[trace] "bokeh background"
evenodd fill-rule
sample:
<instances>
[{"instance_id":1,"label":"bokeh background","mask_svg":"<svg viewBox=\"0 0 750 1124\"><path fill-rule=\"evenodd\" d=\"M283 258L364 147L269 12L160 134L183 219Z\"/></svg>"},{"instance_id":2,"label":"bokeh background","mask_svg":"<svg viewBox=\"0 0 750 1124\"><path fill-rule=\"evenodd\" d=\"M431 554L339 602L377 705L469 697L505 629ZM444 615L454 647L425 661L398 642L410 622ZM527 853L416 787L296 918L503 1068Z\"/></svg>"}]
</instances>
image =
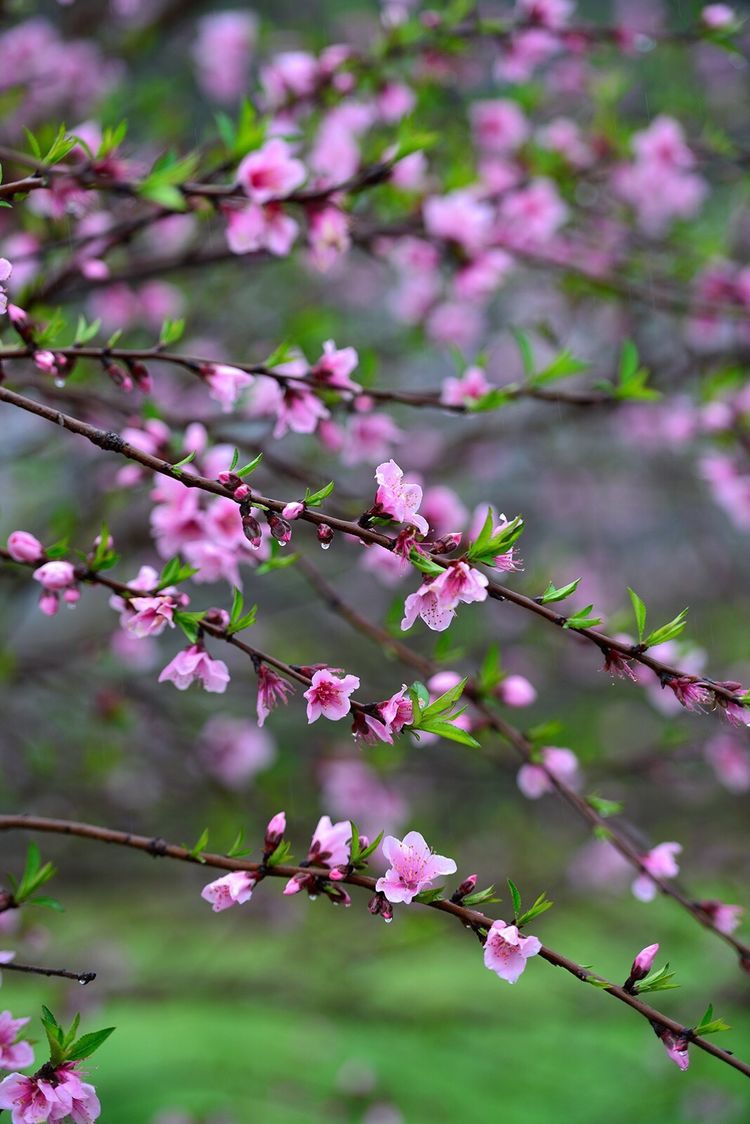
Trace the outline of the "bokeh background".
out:
<instances>
[{"instance_id":1,"label":"bokeh background","mask_svg":"<svg viewBox=\"0 0 750 1124\"><path fill-rule=\"evenodd\" d=\"M679 1074L642 1020L600 994L534 961L517 987L509 988L485 971L475 941L440 917L402 910L390 927L368 916L362 899L345 911L264 885L248 906L213 917L200 897L202 872L74 841L48 839L42 849L61 869L55 888L65 913L27 910L1 942L28 959L98 971L87 989L5 975L2 999L16 1014L33 1013L40 1003L118 1028L92 1067L108 1124L293 1124L328 1120L389 1124L453 1121L738 1122L748 1118L743 1078L694 1050L688 1074ZM8 569L0 580L1 809L89 820L191 844L208 825L213 849L228 848L240 827L252 840L272 813L284 807L299 856L320 814L354 817L362 830L415 828L484 884L514 878L530 900L544 889L556 904L534 930L545 942L608 976L624 979L634 952L655 940L678 973L680 990L656 996L673 1017L695 1022L710 1001L733 1026L725 1044L750 1055L748 985L728 951L666 900L643 905L629 894L630 877L559 801L521 797L513 755L498 742L491 757L442 741L363 750L330 722L308 727L298 699L254 730L255 683L250 665L229 655L232 687L222 698L157 685L155 675L180 644L167 636L135 658L124 650L104 591L88 590L74 612L43 618L26 575ZM718 441L695 424L696 410L727 386L743 385L742 360L696 351L680 318L658 306L568 284L555 270L518 270L492 302L482 340L490 380L502 385L522 372L512 327L526 330L541 361L565 346L610 378L623 340L634 338L662 401L593 411L531 401L471 419L389 408L405 436L393 455L425 484L449 487L464 524L480 502L526 518L523 573L510 579L527 593L582 577L575 605L594 603L611 633L632 628L626 586L646 599L654 626L690 605L690 625L675 654L684 665L749 682L747 518L718 504L703 467ZM733 785L714 767L717 739L731 737L738 756L749 753L746 731L730 733L716 718L674 711L657 687L609 680L589 645L556 634L510 605L463 612L445 640L418 628L408 642L465 674L494 643L507 671L530 678L539 697L517 721L526 728L555 721L548 740L578 753L588 790L624 802L624 825L638 845L679 839L690 890L700 898L747 901L747 782ZM187 317L186 351L254 360L288 339L314 355L325 338L358 348L364 373L386 386L433 387L456 370L451 351L393 314L394 274L376 257L356 252L324 275L294 257L278 263L239 258L169 273L160 306ZM12 89L5 91L3 141L16 144L21 123L129 118L129 151L186 150L205 141L219 105L202 86L192 54L202 18L220 8L213 3L77 3L70 5L2 4L0 74L9 36L28 20L45 19L61 39L88 41L90 89L60 88L57 102L28 112ZM106 520L123 560L114 575L126 581L143 563L159 564L149 532L149 487L113 488L117 465L43 423L6 412L2 417L0 525L87 548ZM642 128L660 112L677 116L691 135L747 138L748 75L741 58L708 46L690 51L670 47L597 58L599 106L615 131ZM359 674L371 697L385 697L413 675L319 604L303 574L295 566L246 579L246 597L261 607L251 642L293 663L327 662ZM742 166L711 174L712 193L699 216L654 244L634 233L630 273L647 282L652 270L684 286L709 260L748 257L747 177ZM297 495L296 471L314 485L338 478L337 509L355 518L371 500L375 460L342 466L320 443L293 434L274 447L266 421L231 416L216 434L250 452L271 446L254 479L268 493ZM360 0L295 3L253 3L260 25L255 55L344 41L366 46L378 30L379 6ZM396 631L407 583L388 587L365 565L363 548L341 540L325 555L301 533L301 550L355 607ZM440 131L437 156L459 184L466 175L466 102L477 93L469 75L420 102L425 128ZM700 4L579 4L582 17L606 25L619 20L648 32L695 21ZM206 416L205 394L165 368L159 371L161 405L187 418ZM66 311L113 318L127 314L104 288L81 284L59 294ZM154 336L142 310L129 311L124 339L136 347ZM608 203L601 185L579 200L581 229ZM18 871L24 842L2 838L2 870ZM238 776L229 776L221 761L225 739L243 744ZM226 583L196 590L195 604L228 604ZM532 83L519 96L542 121L551 109ZM571 94L565 111L590 124L591 102ZM39 220L34 233L73 230L72 220ZM161 250L156 236L135 243L136 257ZM221 238L219 218L204 220L201 238Z\"/></svg>"}]
</instances>

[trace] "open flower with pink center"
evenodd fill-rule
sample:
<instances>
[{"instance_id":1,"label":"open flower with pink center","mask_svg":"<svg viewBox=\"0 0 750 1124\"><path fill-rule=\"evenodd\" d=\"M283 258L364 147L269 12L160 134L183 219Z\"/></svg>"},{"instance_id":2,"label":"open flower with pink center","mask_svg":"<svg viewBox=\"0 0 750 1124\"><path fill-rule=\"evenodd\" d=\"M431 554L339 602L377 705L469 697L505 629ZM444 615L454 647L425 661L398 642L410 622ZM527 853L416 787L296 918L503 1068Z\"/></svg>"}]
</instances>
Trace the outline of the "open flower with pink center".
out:
<instances>
[{"instance_id":1,"label":"open flower with pink center","mask_svg":"<svg viewBox=\"0 0 750 1124\"><path fill-rule=\"evenodd\" d=\"M101 1111L101 1106L94 1086L82 1080L73 1063L66 1063L56 1069L57 1094L61 1103L69 1102L67 1112L74 1124L91 1124L98 1119ZM65 1114L59 1115L54 1110L50 1119L55 1121L62 1120Z\"/></svg>"},{"instance_id":2,"label":"open flower with pink center","mask_svg":"<svg viewBox=\"0 0 750 1124\"><path fill-rule=\"evenodd\" d=\"M509 99L490 99L474 101L470 107L470 120L475 141L483 149L497 153L511 152L521 146L528 138L530 130L528 123L521 107L516 101Z\"/></svg>"},{"instance_id":3,"label":"open flower with pink center","mask_svg":"<svg viewBox=\"0 0 750 1124\"><path fill-rule=\"evenodd\" d=\"M403 471L393 459L377 466L375 478L379 486L376 495L376 506L385 514L390 515L395 521L412 524L421 533L426 535L429 529L427 521L417 512L422 500L422 487L416 484L405 481Z\"/></svg>"},{"instance_id":4,"label":"open flower with pink center","mask_svg":"<svg viewBox=\"0 0 750 1124\"><path fill-rule=\"evenodd\" d=\"M434 196L427 199L423 206L424 225L429 235L457 243L468 255L475 255L485 247L490 237L493 215L492 207L484 201L479 199L471 189L461 189L442 196Z\"/></svg>"},{"instance_id":5,"label":"open flower with pink center","mask_svg":"<svg viewBox=\"0 0 750 1124\"><path fill-rule=\"evenodd\" d=\"M197 679L207 692L224 693L230 678L228 669L224 661L212 659L200 645L194 645L179 652L162 671L159 676L158 682L171 681L178 690L185 690Z\"/></svg>"},{"instance_id":6,"label":"open flower with pink center","mask_svg":"<svg viewBox=\"0 0 750 1124\"><path fill-rule=\"evenodd\" d=\"M470 603L484 601L487 597L488 578L483 573L473 568L463 561L453 561L431 583L433 590L437 595L441 603L447 608L454 608L460 603Z\"/></svg>"},{"instance_id":7,"label":"open flower with pink center","mask_svg":"<svg viewBox=\"0 0 750 1124\"><path fill-rule=\"evenodd\" d=\"M307 174L304 164L292 155L288 143L280 138L273 138L260 148L246 156L239 165L237 173L237 181L251 200L256 203L265 203L273 199L282 199L291 193L304 182Z\"/></svg>"},{"instance_id":8,"label":"open flower with pink center","mask_svg":"<svg viewBox=\"0 0 750 1124\"><path fill-rule=\"evenodd\" d=\"M309 862L330 867L345 866L349 861L352 832L351 821L345 820L333 823L328 815L324 815L320 819L313 835L307 857Z\"/></svg>"},{"instance_id":9,"label":"open flower with pink center","mask_svg":"<svg viewBox=\"0 0 750 1124\"><path fill-rule=\"evenodd\" d=\"M642 860L647 873L643 873L632 883L632 891L635 897L644 902L653 900L656 895L658 887L654 881L654 877L665 879L676 877L679 872L679 867L676 857L682 852L682 845L676 842L666 842L658 845L645 855Z\"/></svg>"},{"instance_id":10,"label":"open flower with pink center","mask_svg":"<svg viewBox=\"0 0 750 1124\"><path fill-rule=\"evenodd\" d=\"M124 618L124 627L138 637L157 636L161 634L167 626L175 628L173 617L177 605L171 596L159 596L155 597L141 597L131 598L129 602L134 611L131 616Z\"/></svg>"},{"instance_id":11,"label":"open flower with pink center","mask_svg":"<svg viewBox=\"0 0 750 1124\"><path fill-rule=\"evenodd\" d=\"M210 903L214 912L222 911L236 904L242 904L250 900L256 881L252 873L245 871L234 871L206 885L201 892L201 897Z\"/></svg>"},{"instance_id":12,"label":"open flower with pink center","mask_svg":"<svg viewBox=\"0 0 750 1124\"><path fill-rule=\"evenodd\" d=\"M578 761L574 752L568 748L558 747L543 747L540 752L541 764L527 763L521 766L517 775L517 786L527 799L537 799L554 790L554 784L549 774L556 778L568 788L578 789L581 779Z\"/></svg>"},{"instance_id":13,"label":"open flower with pink center","mask_svg":"<svg viewBox=\"0 0 750 1124\"><path fill-rule=\"evenodd\" d=\"M311 370L311 375L322 382L330 388L357 393L362 389L360 385L352 381L349 376L357 367L359 360L357 351L351 347L337 349L334 340L328 340L324 342L324 353Z\"/></svg>"},{"instance_id":14,"label":"open flower with pink center","mask_svg":"<svg viewBox=\"0 0 750 1124\"><path fill-rule=\"evenodd\" d=\"M308 723L312 723L322 716L334 721L344 718L351 710L350 696L360 685L360 679L353 675L338 676L329 669L324 668L314 672L310 687L302 696L308 701L307 710Z\"/></svg>"},{"instance_id":15,"label":"open flower with pink center","mask_svg":"<svg viewBox=\"0 0 750 1124\"><path fill-rule=\"evenodd\" d=\"M57 1087L48 1080L38 1077L29 1077L13 1072L0 1083L0 1109L10 1110L12 1124L42 1124L50 1119L57 1121L64 1119L70 1106L70 1097L60 1098Z\"/></svg>"},{"instance_id":16,"label":"open flower with pink center","mask_svg":"<svg viewBox=\"0 0 750 1124\"><path fill-rule=\"evenodd\" d=\"M539 953L542 947L541 942L534 936L523 937L515 924L507 925L500 919L494 921L488 933L484 947L484 962L486 967L494 972L501 978L512 984L516 982L525 969L527 959Z\"/></svg>"},{"instance_id":17,"label":"open flower with pink center","mask_svg":"<svg viewBox=\"0 0 750 1124\"><path fill-rule=\"evenodd\" d=\"M457 869L455 861L432 851L421 834L416 831L409 831L401 841L392 836L385 836L381 848L383 855L390 865L385 875L377 880L376 887L392 903L402 902L409 904L417 894L430 887L435 878L455 873Z\"/></svg>"},{"instance_id":18,"label":"open flower with pink center","mask_svg":"<svg viewBox=\"0 0 750 1124\"><path fill-rule=\"evenodd\" d=\"M413 720L413 704L408 695L408 687L404 684L400 691L396 693L387 700L378 704L378 709L388 730L393 734L397 734L406 726L411 724Z\"/></svg>"},{"instance_id":19,"label":"open flower with pink center","mask_svg":"<svg viewBox=\"0 0 750 1124\"><path fill-rule=\"evenodd\" d=\"M277 421L272 434L277 439L285 435L288 430L299 433L313 433L321 420L328 419L331 415L317 395L306 386L287 383L276 404Z\"/></svg>"},{"instance_id":20,"label":"open flower with pink center","mask_svg":"<svg viewBox=\"0 0 750 1124\"><path fill-rule=\"evenodd\" d=\"M0 1069L10 1070L23 1069L33 1064L34 1058L34 1052L29 1042L19 1039L20 1029L29 1023L29 1018L14 1019L10 1011L6 1010L0 1013Z\"/></svg>"},{"instance_id":21,"label":"open flower with pink center","mask_svg":"<svg viewBox=\"0 0 750 1124\"><path fill-rule=\"evenodd\" d=\"M404 616L401 622L401 630L405 631L412 627L419 616L432 631L443 631L449 627L455 615L455 610L442 599L433 587L434 583L427 581L422 584L419 589L406 598L404 606Z\"/></svg>"},{"instance_id":22,"label":"open flower with pink center","mask_svg":"<svg viewBox=\"0 0 750 1124\"><path fill-rule=\"evenodd\" d=\"M242 206L227 206L224 210L227 222L226 236L228 247L233 254L241 255L265 250L276 256L283 257L288 255L299 233L299 226L295 219L288 215L280 204L270 203L264 205L249 202Z\"/></svg>"}]
</instances>

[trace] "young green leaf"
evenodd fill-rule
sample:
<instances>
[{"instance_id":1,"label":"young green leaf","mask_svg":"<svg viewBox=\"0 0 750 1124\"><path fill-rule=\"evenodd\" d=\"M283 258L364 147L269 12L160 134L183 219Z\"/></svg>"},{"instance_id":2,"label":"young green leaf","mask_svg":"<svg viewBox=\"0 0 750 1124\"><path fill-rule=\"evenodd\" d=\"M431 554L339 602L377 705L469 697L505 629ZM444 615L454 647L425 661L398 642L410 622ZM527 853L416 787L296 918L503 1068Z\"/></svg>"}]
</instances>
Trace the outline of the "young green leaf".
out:
<instances>
[{"instance_id":1,"label":"young green leaf","mask_svg":"<svg viewBox=\"0 0 750 1124\"><path fill-rule=\"evenodd\" d=\"M688 608L686 607L672 620L665 625L655 630L649 634L643 642L646 647L652 647L673 639L680 635L686 627Z\"/></svg>"},{"instance_id":2,"label":"young green leaf","mask_svg":"<svg viewBox=\"0 0 750 1124\"><path fill-rule=\"evenodd\" d=\"M628 587L628 591L634 612L636 623L639 643L643 643L647 611L644 603L632 588Z\"/></svg>"},{"instance_id":3,"label":"young green leaf","mask_svg":"<svg viewBox=\"0 0 750 1124\"><path fill-rule=\"evenodd\" d=\"M575 592L582 579L578 578L561 587L555 587L553 583L549 583L544 593L539 599L541 604L546 604L561 601L565 599Z\"/></svg>"}]
</instances>

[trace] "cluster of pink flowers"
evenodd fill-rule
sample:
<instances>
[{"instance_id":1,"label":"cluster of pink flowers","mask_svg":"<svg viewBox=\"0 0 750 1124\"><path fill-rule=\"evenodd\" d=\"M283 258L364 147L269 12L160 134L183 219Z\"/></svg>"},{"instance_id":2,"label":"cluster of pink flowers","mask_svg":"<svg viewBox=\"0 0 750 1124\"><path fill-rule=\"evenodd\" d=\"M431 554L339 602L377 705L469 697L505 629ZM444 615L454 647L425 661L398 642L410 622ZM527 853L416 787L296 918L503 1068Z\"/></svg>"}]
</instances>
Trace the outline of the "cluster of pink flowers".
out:
<instances>
[{"instance_id":1,"label":"cluster of pink flowers","mask_svg":"<svg viewBox=\"0 0 750 1124\"><path fill-rule=\"evenodd\" d=\"M417 591L406 598L401 628L405 631L412 626L419 616L432 631L443 631L449 627L455 615L455 610L458 604L484 601L487 596L488 578L462 560L449 563L440 575L428 578Z\"/></svg>"},{"instance_id":2,"label":"cluster of pink flowers","mask_svg":"<svg viewBox=\"0 0 750 1124\"><path fill-rule=\"evenodd\" d=\"M91 1124L99 1118L101 1107L94 1086L82 1080L75 1063L65 1063L55 1068L45 1066L38 1076L29 1077L13 1072L0 1083L0 1109L10 1110L12 1124L43 1124L47 1122L60 1122L69 1118L76 1124Z\"/></svg>"},{"instance_id":3,"label":"cluster of pink flowers","mask_svg":"<svg viewBox=\"0 0 750 1124\"><path fill-rule=\"evenodd\" d=\"M687 145L681 125L671 117L660 115L648 127L633 136L634 163L620 166L615 172L614 185L619 195L634 208L640 225L644 231L652 235L661 234L675 219L692 217L699 209L709 189L704 179L693 172L695 157Z\"/></svg>"}]
</instances>

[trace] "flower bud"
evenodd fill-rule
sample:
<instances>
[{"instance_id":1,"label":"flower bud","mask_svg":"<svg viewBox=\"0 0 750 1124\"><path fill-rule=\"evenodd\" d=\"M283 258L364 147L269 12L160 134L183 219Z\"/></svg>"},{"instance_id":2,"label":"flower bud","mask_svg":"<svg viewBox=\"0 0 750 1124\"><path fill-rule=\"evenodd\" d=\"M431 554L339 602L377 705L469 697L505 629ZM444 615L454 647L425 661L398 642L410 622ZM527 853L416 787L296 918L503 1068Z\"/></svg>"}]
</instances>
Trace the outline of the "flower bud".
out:
<instances>
[{"instance_id":1,"label":"flower bud","mask_svg":"<svg viewBox=\"0 0 750 1124\"><path fill-rule=\"evenodd\" d=\"M81 595L80 590L73 588L67 588L63 594L63 601L72 608L80 599Z\"/></svg>"},{"instance_id":2,"label":"flower bud","mask_svg":"<svg viewBox=\"0 0 750 1124\"><path fill-rule=\"evenodd\" d=\"M457 532L447 534L439 538L432 543L432 552L439 555L453 551L460 544L462 537L461 533Z\"/></svg>"},{"instance_id":3,"label":"flower bud","mask_svg":"<svg viewBox=\"0 0 750 1124\"><path fill-rule=\"evenodd\" d=\"M132 392L134 385L133 380L124 367L117 363L110 361L104 361L103 365L106 373L116 387L127 393Z\"/></svg>"},{"instance_id":4,"label":"flower bud","mask_svg":"<svg viewBox=\"0 0 750 1124\"><path fill-rule=\"evenodd\" d=\"M150 373L144 363L138 360L129 360L128 367L133 381L140 391L146 394L150 394L153 389L153 382Z\"/></svg>"},{"instance_id":5,"label":"flower bud","mask_svg":"<svg viewBox=\"0 0 750 1124\"><path fill-rule=\"evenodd\" d=\"M477 882L477 874L471 874L461 882L453 895L451 900L458 904L468 895L474 892Z\"/></svg>"},{"instance_id":6,"label":"flower bud","mask_svg":"<svg viewBox=\"0 0 750 1124\"><path fill-rule=\"evenodd\" d=\"M7 549L12 559L18 562L25 562L30 563L38 561L43 555L44 551L41 543L30 533L19 530L11 533L7 541Z\"/></svg>"},{"instance_id":7,"label":"flower bud","mask_svg":"<svg viewBox=\"0 0 750 1124\"><path fill-rule=\"evenodd\" d=\"M304 510L304 503L298 501L294 501L285 505L282 511L282 514L284 518L290 521L297 520Z\"/></svg>"},{"instance_id":8,"label":"flower bud","mask_svg":"<svg viewBox=\"0 0 750 1124\"><path fill-rule=\"evenodd\" d=\"M264 854L270 854L276 849L283 838L286 828L286 821L285 812L281 811L272 817L267 826L264 839Z\"/></svg>"},{"instance_id":9,"label":"flower bud","mask_svg":"<svg viewBox=\"0 0 750 1124\"><path fill-rule=\"evenodd\" d=\"M234 491L235 499L244 500L248 498L251 494L251 489L246 483L240 483L238 487Z\"/></svg>"},{"instance_id":10,"label":"flower bud","mask_svg":"<svg viewBox=\"0 0 750 1124\"><path fill-rule=\"evenodd\" d=\"M322 523L317 526L317 537L322 549L327 550L333 541L334 535L333 529L327 524Z\"/></svg>"},{"instance_id":11,"label":"flower bud","mask_svg":"<svg viewBox=\"0 0 750 1124\"><path fill-rule=\"evenodd\" d=\"M242 523L243 533L253 549L258 549L262 541L262 529L257 519L251 515L246 515L242 517Z\"/></svg>"},{"instance_id":12,"label":"flower bud","mask_svg":"<svg viewBox=\"0 0 750 1124\"><path fill-rule=\"evenodd\" d=\"M40 611L45 615L52 617L58 612L59 606L58 595L54 592L48 591L44 591L41 596L39 602Z\"/></svg>"},{"instance_id":13,"label":"flower bud","mask_svg":"<svg viewBox=\"0 0 750 1124\"><path fill-rule=\"evenodd\" d=\"M644 979L650 972L659 949L659 944L655 943L642 949L636 957L631 968L631 979Z\"/></svg>"},{"instance_id":14,"label":"flower bud","mask_svg":"<svg viewBox=\"0 0 750 1124\"><path fill-rule=\"evenodd\" d=\"M218 474L217 479L219 483L234 493L242 484L241 478L232 471L223 471Z\"/></svg>"},{"instance_id":15,"label":"flower bud","mask_svg":"<svg viewBox=\"0 0 750 1124\"><path fill-rule=\"evenodd\" d=\"M269 512L267 517L272 536L282 546L286 545L290 540L292 535L292 530L290 524L280 516L273 512Z\"/></svg>"},{"instance_id":16,"label":"flower bud","mask_svg":"<svg viewBox=\"0 0 750 1124\"><path fill-rule=\"evenodd\" d=\"M368 909L373 916L381 915L386 923L391 923L393 916L393 909L391 904L382 893L378 892L369 900Z\"/></svg>"}]
</instances>

